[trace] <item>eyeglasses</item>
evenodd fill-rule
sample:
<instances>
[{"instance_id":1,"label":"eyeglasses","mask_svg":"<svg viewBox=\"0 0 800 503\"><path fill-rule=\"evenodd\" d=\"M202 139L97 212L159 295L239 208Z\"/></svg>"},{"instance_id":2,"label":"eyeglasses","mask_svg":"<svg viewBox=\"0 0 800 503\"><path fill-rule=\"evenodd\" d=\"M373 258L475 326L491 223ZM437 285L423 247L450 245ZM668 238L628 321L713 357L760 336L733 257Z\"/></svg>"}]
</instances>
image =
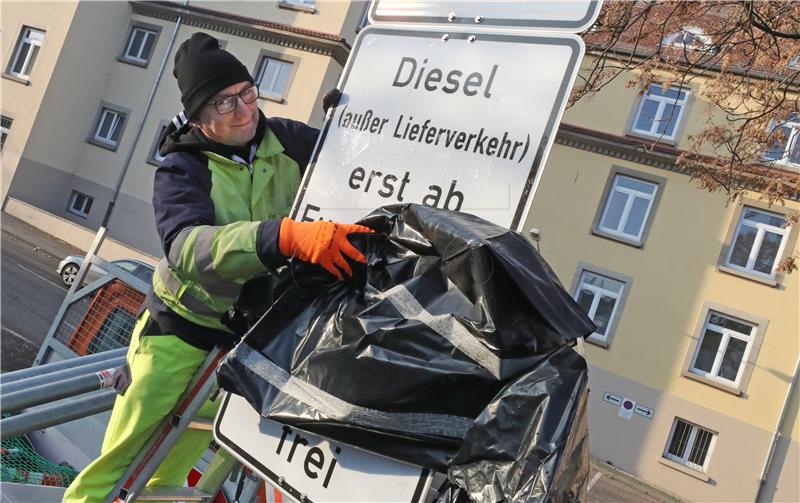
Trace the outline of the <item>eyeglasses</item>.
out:
<instances>
[{"instance_id":1,"label":"eyeglasses","mask_svg":"<svg viewBox=\"0 0 800 503\"><path fill-rule=\"evenodd\" d=\"M222 97L206 103L214 105L217 113L222 114L230 113L236 110L238 104L239 98L246 104L250 104L256 100L258 96L258 89L256 85L252 85L235 94Z\"/></svg>"}]
</instances>

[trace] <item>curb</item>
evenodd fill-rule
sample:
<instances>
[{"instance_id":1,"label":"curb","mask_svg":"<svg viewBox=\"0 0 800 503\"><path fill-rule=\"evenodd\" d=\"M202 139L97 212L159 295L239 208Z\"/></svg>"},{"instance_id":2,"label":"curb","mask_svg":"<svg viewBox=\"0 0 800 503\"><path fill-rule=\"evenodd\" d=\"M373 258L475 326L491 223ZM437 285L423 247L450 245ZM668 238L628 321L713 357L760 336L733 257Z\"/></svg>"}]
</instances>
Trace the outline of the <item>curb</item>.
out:
<instances>
[{"instance_id":1,"label":"curb","mask_svg":"<svg viewBox=\"0 0 800 503\"><path fill-rule=\"evenodd\" d=\"M656 498L664 503L687 503L685 500L665 490L650 484L638 478L633 475L613 466L602 460L590 455L590 466L610 478L618 481L628 486L633 487L647 494Z\"/></svg>"}]
</instances>

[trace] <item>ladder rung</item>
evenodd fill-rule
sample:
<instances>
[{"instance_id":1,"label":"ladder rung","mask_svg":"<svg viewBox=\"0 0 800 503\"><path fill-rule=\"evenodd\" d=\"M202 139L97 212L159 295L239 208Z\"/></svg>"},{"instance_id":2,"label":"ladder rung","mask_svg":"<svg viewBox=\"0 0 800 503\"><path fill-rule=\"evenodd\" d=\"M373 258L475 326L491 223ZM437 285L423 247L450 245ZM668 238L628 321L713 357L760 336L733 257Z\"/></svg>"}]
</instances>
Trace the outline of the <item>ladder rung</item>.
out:
<instances>
[{"instance_id":1,"label":"ladder rung","mask_svg":"<svg viewBox=\"0 0 800 503\"><path fill-rule=\"evenodd\" d=\"M200 430L213 431L213 421L207 420L192 420L189 424L187 428L190 429Z\"/></svg>"},{"instance_id":2,"label":"ladder rung","mask_svg":"<svg viewBox=\"0 0 800 503\"><path fill-rule=\"evenodd\" d=\"M212 495L192 487L152 487L150 488L145 488L139 495L135 501L211 501Z\"/></svg>"}]
</instances>

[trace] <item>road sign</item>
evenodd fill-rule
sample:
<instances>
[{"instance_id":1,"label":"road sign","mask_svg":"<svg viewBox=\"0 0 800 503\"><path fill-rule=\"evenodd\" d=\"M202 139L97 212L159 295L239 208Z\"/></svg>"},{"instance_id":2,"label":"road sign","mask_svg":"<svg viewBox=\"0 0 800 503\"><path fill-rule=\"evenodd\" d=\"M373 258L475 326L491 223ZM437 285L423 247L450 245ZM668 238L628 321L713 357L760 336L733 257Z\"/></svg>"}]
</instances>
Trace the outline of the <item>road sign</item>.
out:
<instances>
[{"instance_id":1,"label":"road sign","mask_svg":"<svg viewBox=\"0 0 800 503\"><path fill-rule=\"evenodd\" d=\"M383 26L366 28L359 35L338 86L343 95L339 105L328 114L317 149L306 174L291 216L301 220L327 219L354 222L381 205L410 202L471 213L508 228L521 228L549 151L584 50L582 39L571 34L547 34L473 33L435 28L407 28Z\"/></svg>"},{"instance_id":2,"label":"road sign","mask_svg":"<svg viewBox=\"0 0 800 503\"><path fill-rule=\"evenodd\" d=\"M545 31L558 31L576 33L586 30L594 23L599 13L601 4L600 0L546 0L462 1L443 0L425 1L391 0L376 0L371 6L369 16L372 23L390 22L467 25L472 29L487 27L524 28Z\"/></svg>"},{"instance_id":3,"label":"road sign","mask_svg":"<svg viewBox=\"0 0 800 503\"><path fill-rule=\"evenodd\" d=\"M430 489L431 474L429 470L381 456L350 446L334 442L313 434L266 419L261 417L244 398L229 393L221 405L214 428L215 439L241 461L294 499L302 503L324 502L381 503L422 502Z\"/></svg>"},{"instance_id":4,"label":"road sign","mask_svg":"<svg viewBox=\"0 0 800 503\"><path fill-rule=\"evenodd\" d=\"M651 417L655 414L654 413L653 409L643 406L639 404L636 404L634 408L634 413L635 413L648 419L653 418Z\"/></svg>"},{"instance_id":5,"label":"road sign","mask_svg":"<svg viewBox=\"0 0 800 503\"><path fill-rule=\"evenodd\" d=\"M603 400L616 406L620 406L622 402L622 397L613 394L608 392L606 392L605 394L604 392Z\"/></svg>"},{"instance_id":6,"label":"road sign","mask_svg":"<svg viewBox=\"0 0 800 503\"><path fill-rule=\"evenodd\" d=\"M623 398L622 402L620 405L618 413L619 417L623 417L624 419L631 420L634 408L635 408L637 403L627 398Z\"/></svg>"}]
</instances>

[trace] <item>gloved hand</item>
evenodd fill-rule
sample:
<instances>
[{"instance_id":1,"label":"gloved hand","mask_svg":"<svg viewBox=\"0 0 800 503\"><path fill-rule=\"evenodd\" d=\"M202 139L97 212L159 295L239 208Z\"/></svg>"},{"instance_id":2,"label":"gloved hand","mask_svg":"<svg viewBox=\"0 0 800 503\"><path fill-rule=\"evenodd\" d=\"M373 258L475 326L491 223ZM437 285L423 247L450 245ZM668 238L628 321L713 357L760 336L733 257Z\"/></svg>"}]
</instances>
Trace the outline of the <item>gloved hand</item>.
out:
<instances>
[{"instance_id":1,"label":"gloved hand","mask_svg":"<svg viewBox=\"0 0 800 503\"><path fill-rule=\"evenodd\" d=\"M336 88L333 88L324 95L322 102L323 112L326 113L332 107L336 107L340 100L342 94L340 90Z\"/></svg>"},{"instance_id":2,"label":"gloved hand","mask_svg":"<svg viewBox=\"0 0 800 503\"><path fill-rule=\"evenodd\" d=\"M119 395L124 395L132 380L132 378L128 364L127 363L114 369L112 378L111 379L111 385Z\"/></svg>"},{"instance_id":3,"label":"gloved hand","mask_svg":"<svg viewBox=\"0 0 800 503\"><path fill-rule=\"evenodd\" d=\"M366 257L348 241L347 236L351 233L369 233L373 232L370 228L359 225L324 221L312 222L298 222L288 218L284 218L281 223L279 233L279 248L282 254L287 257L295 257L303 261L320 265L340 280L344 279L342 272L351 277L353 271L343 255L362 263L366 263Z\"/></svg>"}]
</instances>

